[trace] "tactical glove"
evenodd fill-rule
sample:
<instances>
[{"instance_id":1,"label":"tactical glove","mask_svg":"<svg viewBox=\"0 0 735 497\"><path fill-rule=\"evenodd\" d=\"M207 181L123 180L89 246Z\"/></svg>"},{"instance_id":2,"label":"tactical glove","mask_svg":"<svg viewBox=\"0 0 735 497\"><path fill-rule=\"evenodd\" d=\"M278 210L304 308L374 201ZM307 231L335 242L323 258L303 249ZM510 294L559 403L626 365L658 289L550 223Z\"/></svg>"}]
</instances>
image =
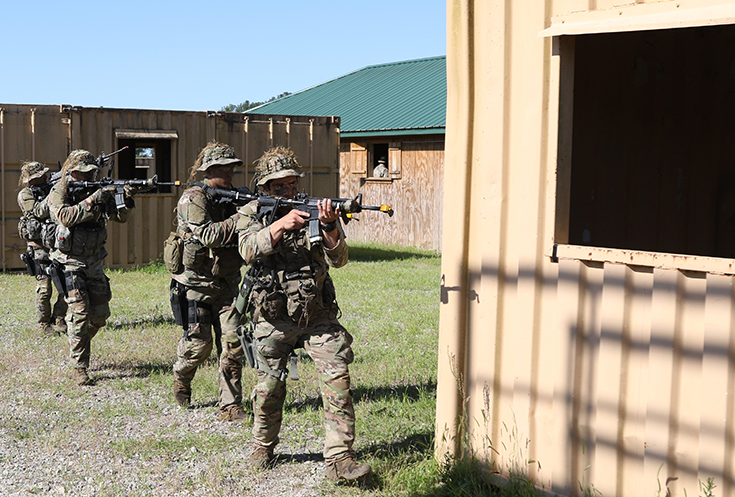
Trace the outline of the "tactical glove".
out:
<instances>
[{"instance_id":1,"label":"tactical glove","mask_svg":"<svg viewBox=\"0 0 735 497\"><path fill-rule=\"evenodd\" d=\"M124 185L124 192L127 197L132 197L139 193L143 193L149 191L155 187L152 185L132 186L134 185Z\"/></svg>"},{"instance_id":2,"label":"tactical glove","mask_svg":"<svg viewBox=\"0 0 735 497\"><path fill-rule=\"evenodd\" d=\"M93 194L88 197L92 204L103 204L107 202L111 197L114 192L114 187L103 187L94 192Z\"/></svg>"}]
</instances>

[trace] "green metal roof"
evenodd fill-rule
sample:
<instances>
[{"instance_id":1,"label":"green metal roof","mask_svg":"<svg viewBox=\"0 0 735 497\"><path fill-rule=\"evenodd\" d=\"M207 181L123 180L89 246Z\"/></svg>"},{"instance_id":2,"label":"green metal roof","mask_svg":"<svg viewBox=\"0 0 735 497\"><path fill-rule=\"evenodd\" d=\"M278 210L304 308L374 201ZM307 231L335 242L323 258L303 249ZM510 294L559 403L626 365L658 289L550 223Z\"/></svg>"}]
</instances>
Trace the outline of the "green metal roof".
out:
<instances>
[{"instance_id":1,"label":"green metal roof","mask_svg":"<svg viewBox=\"0 0 735 497\"><path fill-rule=\"evenodd\" d=\"M313 87L246 111L255 114L319 116L332 115L341 117L341 136L364 136L394 134L441 134L445 133L446 107L446 56L428 58L370 66Z\"/></svg>"}]
</instances>

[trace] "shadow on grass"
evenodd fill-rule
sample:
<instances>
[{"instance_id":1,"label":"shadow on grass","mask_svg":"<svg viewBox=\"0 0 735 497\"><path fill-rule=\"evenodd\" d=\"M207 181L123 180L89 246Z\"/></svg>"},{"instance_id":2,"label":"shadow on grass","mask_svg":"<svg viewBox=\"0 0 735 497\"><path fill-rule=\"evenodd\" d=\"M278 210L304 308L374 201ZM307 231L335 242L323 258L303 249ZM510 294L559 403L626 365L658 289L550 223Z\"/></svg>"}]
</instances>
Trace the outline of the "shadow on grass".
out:
<instances>
[{"instance_id":1,"label":"shadow on grass","mask_svg":"<svg viewBox=\"0 0 735 497\"><path fill-rule=\"evenodd\" d=\"M130 320L118 318L107 322L106 327L111 330L127 329L144 327L149 327L163 325L169 325L174 326L175 324L173 317L169 316L157 315L159 316L150 316L142 318L138 318Z\"/></svg>"},{"instance_id":2,"label":"shadow on grass","mask_svg":"<svg viewBox=\"0 0 735 497\"><path fill-rule=\"evenodd\" d=\"M426 383L415 385L406 385L375 387L358 387L353 390L353 401L355 404L366 401L376 401L393 399L413 402L417 401L424 395L428 393L435 394L437 386L435 382L426 382ZM318 396L310 396L297 399L284 407L284 410L292 411L307 408L314 410L319 410L322 406L322 399Z\"/></svg>"},{"instance_id":3,"label":"shadow on grass","mask_svg":"<svg viewBox=\"0 0 735 497\"><path fill-rule=\"evenodd\" d=\"M146 378L154 374L171 374L173 363L154 362L142 363L125 361L123 362L102 362L96 369L101 370L103 373L95 375L95 381L125 378Z\"/></svg>"},{"instance_id":4,"label":"shadow on grass","mask_svg":"<svg viewBox=\"0 0 735 497\"><path fill-rule=\"evenodd\" d=\"M403 385L372 387L358 387L353 390L353 398L355 403L366 401L375 401L392 399L416 401L420 399L423 394L431 393L435 394L437 386L435 382L431 381L415 385Z\"/></svg>"},{"instance_id":5,"label":"shadow on grass","mask_svg":"<svg viewBox=\"0 0 735 497\"><path fill-rule=\"evenodd\" d=\"M438 254L427 251L412 250L409 248L404 249L400 248L395 249L364 246L350 246L349 251L349 259L353 261L373 261L396 260L418 259L425 258L437 258Z\"/></svg>"}]
</instances>

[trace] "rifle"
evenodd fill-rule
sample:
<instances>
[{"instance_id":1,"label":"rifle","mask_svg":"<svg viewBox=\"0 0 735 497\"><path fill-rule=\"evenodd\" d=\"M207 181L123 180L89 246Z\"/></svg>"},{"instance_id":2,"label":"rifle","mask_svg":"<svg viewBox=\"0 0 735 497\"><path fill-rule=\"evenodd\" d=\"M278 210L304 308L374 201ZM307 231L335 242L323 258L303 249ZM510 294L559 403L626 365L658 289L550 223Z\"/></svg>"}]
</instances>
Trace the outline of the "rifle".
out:
<instances>
[{"instance_id":1,"label":"rifle","mask_svg":"<svg viewBox=\"0 0 735 497\"><path fill-rule=\"evenodd\" d=\"M300 193L293 199L271 197L266 195L254 194L247 189L231 190L218 189L207 187L206 191L216 197L227 199L237 205L244 205L252 201L257 201L259 206L259 216L269 216L269 223L273 221L279 208L288 206L309 214L308 224L310 242L315 243L322 240L319 224L318 213L318 203L327 198L311 197L305 193ZM346 225L350 220L355 219L354 214L367 210L383 212L392 217L394 212L391 206L384 204L377 206L362 205L362 192L353 199L339 198L330 198L334 208L340 210L340 216Z\"/></svg>"},{"instance_id":2,"label":"rifle","mask_svg":"<svg viewBox=\"0 0 735 497\"><path fill-rule=\"evenodd\" d=\"M84 189L95 189L109 187L114 187L114 193L115 205L117 209L125 208L124 187L127 185L138 187L147 187L151 189L161 186L181 186L181 181L167 182L158 182L157 174L152 177L144 180L140 179L114 179L107 177L97 181L68 181L67 186L67 192L74 193Z\"/></svg>"},{"instance_id":3,"label":"rifle","mask_svg":"<svg viewBox=\"0 0 735 497\"><path fill-rule=\"evenodd\" d=\"M109 154L105 154L103 150L100 155L95 159L97 166L100 169L106 166L109 166L108 171L108 178L111 174L113 165L115 161L110 158L128 148L130 147L125 146L120 149L116 151Z\"/></svg>"}]
</instances>

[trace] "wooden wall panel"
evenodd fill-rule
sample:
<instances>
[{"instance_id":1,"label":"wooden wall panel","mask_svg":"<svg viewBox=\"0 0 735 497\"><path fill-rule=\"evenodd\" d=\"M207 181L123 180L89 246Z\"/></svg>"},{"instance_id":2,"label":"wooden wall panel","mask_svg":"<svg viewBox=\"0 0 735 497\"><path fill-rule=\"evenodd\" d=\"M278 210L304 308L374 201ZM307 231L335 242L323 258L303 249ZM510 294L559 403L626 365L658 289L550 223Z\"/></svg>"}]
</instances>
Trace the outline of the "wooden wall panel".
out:
<instances>
[{"instance_id":1,"label":"wooden wall panel","mask_svg":"<svg viewBox=\"0 0 735 497\"><path fill-rule=\"evenodd\" d=\"M444 152L444 137L407 137L391 137L390 141L396 146L400 143L401 177L395 176L389 180L368 178L366 166L367 155L367 142L343 143L340 149L341 172L340 197L351 198L362 192L365 205L390 204L396 212L393 217L367 212L358 216L362 221L349 223L345 229L348 239L365 243L375 242L403 246L414 246L420 248L441 251L441 246ZM391 160L399 153L394 150Z\"/></svg>"}]
</instances>

